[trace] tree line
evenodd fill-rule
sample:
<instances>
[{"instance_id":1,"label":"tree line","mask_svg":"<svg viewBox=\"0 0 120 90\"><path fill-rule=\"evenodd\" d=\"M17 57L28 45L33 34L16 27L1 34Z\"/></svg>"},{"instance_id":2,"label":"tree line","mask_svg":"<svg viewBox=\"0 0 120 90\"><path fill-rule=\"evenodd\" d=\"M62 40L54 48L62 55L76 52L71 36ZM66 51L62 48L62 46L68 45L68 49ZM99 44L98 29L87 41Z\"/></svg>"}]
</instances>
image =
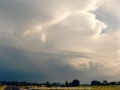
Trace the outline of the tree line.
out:
<instances>
[{"instance_id":1,"label":"tree line","mask_svg":"<svg viewBox=\"0 0 120 90\"><path fill-rule=\"evenodd\" d=\"M97 80L93 80L92 82L91 80L91 85L99 85L97 86L102 85L120 85L120 81L116 82L117 81L109 82L106 80L105 80L102 82L101 82Z\"/></svg>"},{"instance_id":2,"label":"tree line","mask_svg":"<svg viewBox=\"0 0 120 90\"><path fill-rule=\"evenodd\" d=\"M67 87L74 86L72 87L79 86L80 85L80 81L76 79L71 82L66 81L64 84L62 84L58 82L51 83L47 81L46 83L39 83L33 82L33 83L25 81L20 82L16 81L8 81L10 82L4 81L0 81L0 85L4 85L13 86L40 86L53 87L54 86L55 87L59 86L63 87Z\"/></svg>"},{"instance_id":3,"label":"tree line","mask_svg":"<svg viewBox=\"0 0 120 90\"><path fill-rule=\"evenodd\" d=\"M59 83L57 82L51 83L47 81L46 83L40 83L32 82L34 83L23 81L22 82L16 81L8 81L10 82L4 81L0 81L0 85L4 85L13 86L39 86L52 87L58 87L56 86L65 87L74 87L82 85L89 85L87 84L80 84L80 81L76 79L71 82L66 81L64 84ZM113 81L115 82L107 82L107 80L105 80L102 82L101 82L97 80L93 80L93 82L92 80L90 85L95 85L100 86L105 85L103 86L108 85L120 85L120 80L119 82Z\"/></svg>"}]
</instances>

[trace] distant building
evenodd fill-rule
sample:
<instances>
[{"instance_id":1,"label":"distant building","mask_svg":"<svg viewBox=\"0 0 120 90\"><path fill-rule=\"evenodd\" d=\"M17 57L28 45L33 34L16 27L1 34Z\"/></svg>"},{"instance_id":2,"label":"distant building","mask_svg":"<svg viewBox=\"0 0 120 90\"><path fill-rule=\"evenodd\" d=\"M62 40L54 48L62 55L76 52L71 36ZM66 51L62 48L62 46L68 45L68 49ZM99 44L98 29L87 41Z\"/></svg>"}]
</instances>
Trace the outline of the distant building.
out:
<instances>
[{"instance_id":1,"label":"distant building","mask_svg":"<svg viewBox=\"0 0 120 90\"><path fill-rule=\"evenodd\" d=\"M53 83L53 86L56 87L61 87L63 85L61 83L57 82Z\"/></svg>"}]
</instances>

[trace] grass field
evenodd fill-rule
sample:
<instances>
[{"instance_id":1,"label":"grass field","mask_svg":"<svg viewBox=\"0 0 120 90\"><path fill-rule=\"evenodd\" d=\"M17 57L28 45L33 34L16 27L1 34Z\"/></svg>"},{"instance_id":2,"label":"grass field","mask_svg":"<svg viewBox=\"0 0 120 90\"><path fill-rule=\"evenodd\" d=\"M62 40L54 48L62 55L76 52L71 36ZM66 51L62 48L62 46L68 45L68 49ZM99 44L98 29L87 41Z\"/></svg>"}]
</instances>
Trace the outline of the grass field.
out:
<instances>
[{"instance_id":1,"label":"grass field","mask_svg":"<svg viewBox=\"0 0 120 90\"><path fill-rule=\"evenodd\" d=\"M114 85L112 86L82 86L78 87L75 89L72 88L72 89L68 87L64 88L60 88L54 87L47 89L49 88L40 89L36 89L39 87L33 87L34 89L32 90L120 90L120 86L116 85L117 86ZM28 89L28 87L22 87L20 88Z\"/></svg>"},{"instance_id":2,"label":"grass field","mask_svg":"<svg viewBox=\"0 0 120 90\"><path fill-rule=\"evenodd\" d=\"M56 88L52 89L54 88L48 89L34 89L37 88L39 87L31 86L29 88L35 88L32 90L120 90L120 86L116 85L117 86L114 85L112 86L84 86L76 87L79 89L72 89L68 87L69 88L58 89L60 88ZM0 86L0 90L2 90L7 86ZM19 88L29 89L27 88L29 87L22 86L22 87Z\"/></svg>"},{"instance_id":3,"label":"grass field","mask_svg":"<svg viewBox=\"0 0 120 90\"><path fill-rule=\"evenodd\" d=\"M112 85L114 86L86 86L90 88L86 89L83 90L120 90L120 86L115 85L117 86Z\"/></svg>"},{"instance_id":4,"label":"grass field","mask_svg":"<svg viewBox=\"0 0 120 90\"><path fill-rule=\"evenodd\" d=\"M7 86L0 86L0 90L2 90Z\"/></svg>"}]
</instances>

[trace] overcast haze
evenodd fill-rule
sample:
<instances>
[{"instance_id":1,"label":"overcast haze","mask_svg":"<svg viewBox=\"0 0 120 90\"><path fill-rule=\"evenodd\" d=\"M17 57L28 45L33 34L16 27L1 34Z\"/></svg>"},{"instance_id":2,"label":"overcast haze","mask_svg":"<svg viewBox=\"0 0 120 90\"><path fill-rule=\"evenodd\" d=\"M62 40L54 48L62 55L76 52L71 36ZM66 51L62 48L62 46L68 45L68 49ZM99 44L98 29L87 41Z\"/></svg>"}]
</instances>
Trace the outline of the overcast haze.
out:
<instances>
[{"instance_id":1,"label":"overcast haze","mask_svg":"<svg viewBox=\"0 0 120 90\"><path fill-rule=\"evenodd\" d=\"M44 82L48 81L53 82L57 81L58 82L72 81L73 79L77 79L81 81L81 83L89 83L93 80L97 80L104 81L102 80L115 81L119 81L120 79L120 24L120 9L119 11L120 5L120 0L0 0L0 80L12 81L15 80L22 81L24 80L34 82Z\"/></svg>"}]
</instances>

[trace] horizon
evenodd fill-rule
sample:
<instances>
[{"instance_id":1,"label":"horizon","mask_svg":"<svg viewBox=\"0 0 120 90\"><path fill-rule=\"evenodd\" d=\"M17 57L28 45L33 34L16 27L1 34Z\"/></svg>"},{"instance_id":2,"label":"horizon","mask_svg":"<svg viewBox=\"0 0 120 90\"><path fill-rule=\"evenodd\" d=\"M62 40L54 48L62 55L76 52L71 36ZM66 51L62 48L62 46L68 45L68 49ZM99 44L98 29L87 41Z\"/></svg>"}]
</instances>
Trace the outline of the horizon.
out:
<instances>
[{"instance_id":1,"label":"horizon","mask_svg":"<svg viewBox=\"0 0 120 90\"><path fill-rule=\"evenodd\" d=\"M59 81L58 82L54 81L54 82L49 82L49 81L46 81L46 82L30 82L30 81L26 81L25 79L24 81L17 81L16 79L15 81L6 81L4 80L4 81L0 81L0 85L12 85L13 83L14 82L14 85L18 85L19 86L19 84L18 83L22 83L23 84L24 82L29 83L27 85L29 86L30 84L34 84L39 86L40 85L41 86L41 85L48 85L51 84L51 85L54 85L55 83L59 83L59 85L63 86L64 85L67 86L66 84L66 82L68 83L68 87L69 85L72 85L73 81L76 81L77 80L77 83L79 83L79 85L93 85L94 86L94 85L120 85L120 81L111 81L109 82L107 80L99 81L98 80L93 80L88 84L88 83L81 83L81 81L77 79L75 79L71 81L64 81L64 82L59 82ZM95 84L98 83L98 84ZM16 83L16 82L18 82ZM10 84L10 83L12 83ZM38 85L38 84L40 84ZM29 85L28 85L29 84ZM49 87L49 86L48 87Z\"/></svg>"},{"instance_id":2,"label":"horizon","mask_svg":"<svg viewBox=\"0 0 120 90\"><path fill-rule=\"evenodd\" d=\"M93 80L104 81L102 80L115 81L120 80L120 36L120 14L119 7L120 0L49 0L51 1L43 0L1 0L0 3L0 73L1 73L0 77L0 81L6 80L7 81L15 81L13 80L22 81L44 82L48 81L52 82L57 81L61 82L74 80L76 78L83 83L89 83Z\"/></svg>"}]
</instances>

